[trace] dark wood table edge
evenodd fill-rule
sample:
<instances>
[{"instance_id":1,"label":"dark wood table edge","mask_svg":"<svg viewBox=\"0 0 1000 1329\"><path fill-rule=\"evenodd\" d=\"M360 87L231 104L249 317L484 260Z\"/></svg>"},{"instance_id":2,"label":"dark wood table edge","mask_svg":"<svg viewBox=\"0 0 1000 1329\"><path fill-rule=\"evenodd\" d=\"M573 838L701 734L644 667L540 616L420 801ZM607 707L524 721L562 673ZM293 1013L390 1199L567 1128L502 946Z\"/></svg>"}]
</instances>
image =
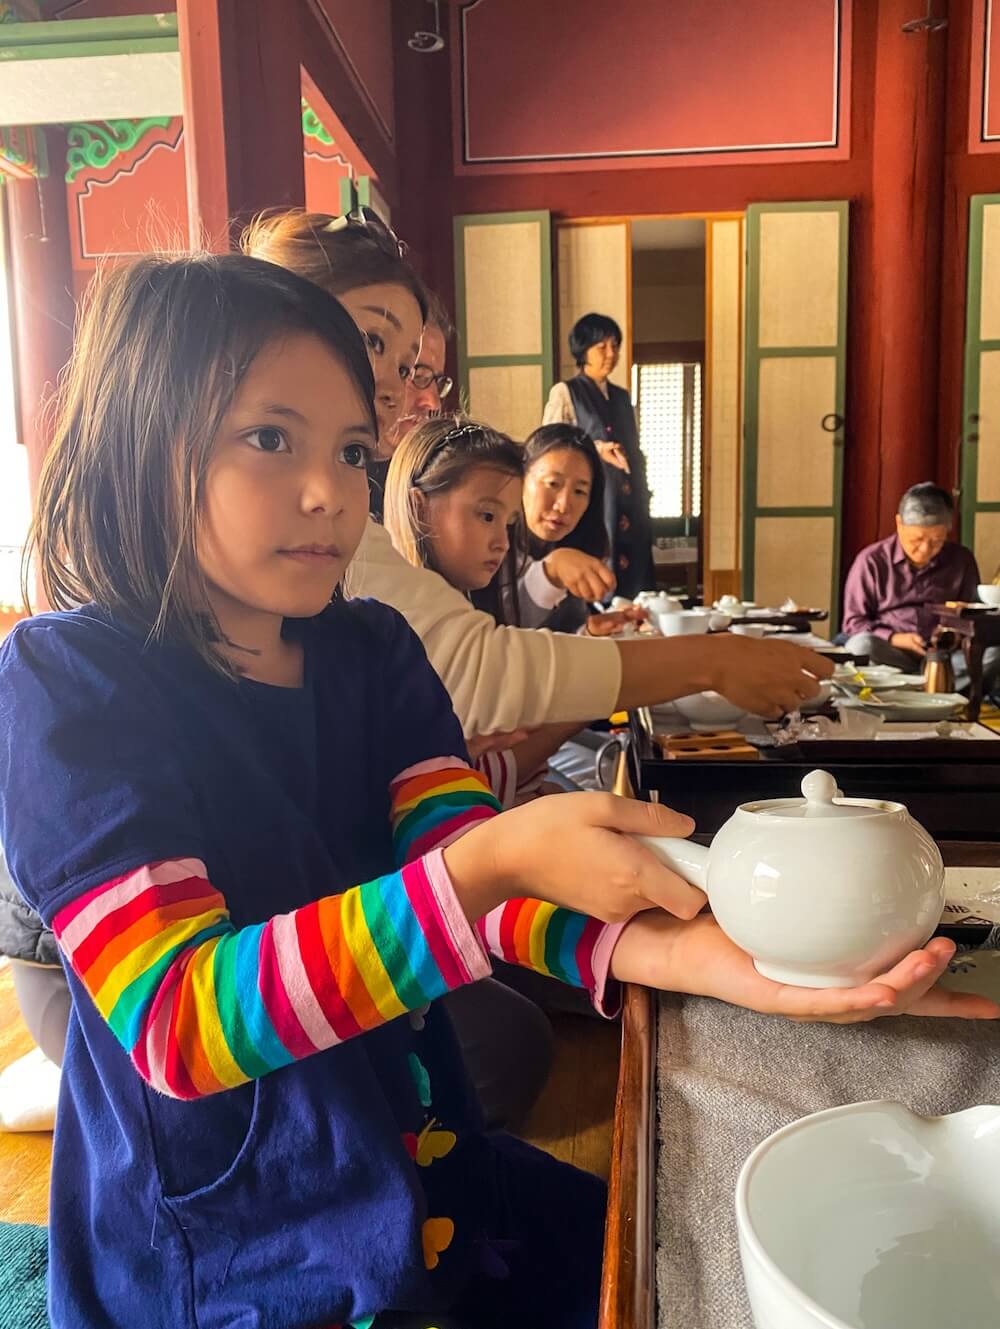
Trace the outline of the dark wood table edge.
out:
<instances>
[{"instance_id":1,"label":"dark wood table edge","mask_svg":"<svg viewBox=\"0 0 1000 1329\"><path fill-rule=\"evenodd\" d=\"M598 1329L656 1329L655 1271L655 1195L657 1010L656 993L636 985L625 985L622 1019L622 1048L616 1096ZM1000 867L1000 843L973 841L941 841L939 846L947 866Z\"/></svg>"},{"instance_id":2,"label":"dark wood table edge","mask_svg":"<svg viewBox=\"0 0 1000 1329\"><path fill-rule=\"evenodd\" d=\"M616 1096L598 1329L655 1329L655 1108L656 1012L655 994L650 989L630 984L625 986L622 1019L622 1048Z\"/></svg>"}]
</instances>

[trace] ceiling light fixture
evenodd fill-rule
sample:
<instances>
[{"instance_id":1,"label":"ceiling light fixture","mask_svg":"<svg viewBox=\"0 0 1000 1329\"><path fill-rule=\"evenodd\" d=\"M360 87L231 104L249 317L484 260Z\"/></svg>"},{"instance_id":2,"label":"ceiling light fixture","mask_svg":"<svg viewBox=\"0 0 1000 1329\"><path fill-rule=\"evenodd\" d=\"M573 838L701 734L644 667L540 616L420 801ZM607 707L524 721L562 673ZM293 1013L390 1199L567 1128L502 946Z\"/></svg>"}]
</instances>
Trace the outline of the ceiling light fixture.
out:
<instances>
[{"instance_id":1,"label":"ceiling light fixture","mask_svg":"<svg viewBox=\"0 0 1000 1329\"><path fill-rule=\"evenodd\" d=\"M422 54L426 54L438 52L444 49L445 41L440 29L440 19L439 0L427 0L434 8L434 31L418 30L409 38L407 43L410 49Z\"/></svg>"}]
</instances>

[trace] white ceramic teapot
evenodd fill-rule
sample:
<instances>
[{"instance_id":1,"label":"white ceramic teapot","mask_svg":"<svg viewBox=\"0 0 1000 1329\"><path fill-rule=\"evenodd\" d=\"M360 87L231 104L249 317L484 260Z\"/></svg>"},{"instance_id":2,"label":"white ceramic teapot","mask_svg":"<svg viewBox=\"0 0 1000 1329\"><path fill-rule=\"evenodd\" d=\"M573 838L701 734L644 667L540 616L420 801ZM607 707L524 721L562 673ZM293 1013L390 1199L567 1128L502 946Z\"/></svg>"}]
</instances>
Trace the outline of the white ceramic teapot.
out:
<instances>
[{"instance_id":1,"label":"white ceramic teapot","mask_svg":"<svg viewBox=\"0 0 1000 1329\"><path fill-rule=\"evenodd\" d=\"M707 893L712 911L723 931L753 958L757 971L771 979L801 987L848 987L866 983L928 940L940 920L944 905L944 869L937 845L900 803L843 798L830 774L815 770L802 781L803 798L753 802L742 805L718 832L710 849L679 839L638 837L661 861Z\"/></svg>"}]
</instances>

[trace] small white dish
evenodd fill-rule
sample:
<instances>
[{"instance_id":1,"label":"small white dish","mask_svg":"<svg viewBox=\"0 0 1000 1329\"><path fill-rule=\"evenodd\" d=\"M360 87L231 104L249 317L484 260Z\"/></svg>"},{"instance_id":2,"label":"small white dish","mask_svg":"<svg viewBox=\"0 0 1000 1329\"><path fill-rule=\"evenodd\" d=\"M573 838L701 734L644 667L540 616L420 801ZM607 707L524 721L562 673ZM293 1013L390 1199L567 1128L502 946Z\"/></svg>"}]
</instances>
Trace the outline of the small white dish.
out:
<instances>
[{"instance_id":1,"label":"small white dish","mask_svg":"<svg viewBox=\"0 0 1000 1329\"><path fill-rule=\"evenodd\" d=\"M747 712L735 706L717 692L709 691L675 699L673 705L696 732L730 727L744 718Z\"/></svg>"},{"instance_id":2,"label":"small white dish","mask_svg":"<svg viewBox=\"0 0 1000 1329\"><path fill-rule=\"evenodd\" d=\"M755 623L731 624L730 631L734 634L754 639L762 639L767 633L766 625Z\"/></svg>"},{"instance_id":3,"label":"small white dish","mask_svg":"<svg viewBox=\"0 0 1000 1329\"><path fill-rule=\"evenodd\" d=\"M859 708L881 715L888 723L905 722L936 721L953 717L961 712L967 704L967 699L958 693L928 693L916 690L880 690L876 694L877 700L858 697L840 697L836 703L839 708Z\"/></svg>"},{"instance_id":4,"label":"small white dish","mask_svg":"<svg viewBox=\"0 0 1000 1329\"><path fill-rule=\"evenodd\" d=\"M736 1191L736 1217L745 1281L757 1329L983 1329L1000 1323L1000 1106L977 1106L944 1117L919 1117L895 1102L871 1102L845 1105L813 1114L780 1129L755 1148L741 1170Z\"/></svg>"},{"instance_id":5,"label":"small white dish","mask_svg":"<svg viewBox=\"0 0 1000 1329\"><path fill-rule=\"evenodd\" d=\"M992 584L980 584L978 587L978 595L981 603L994 607L1000 607L1000 585Z\"/></svg>"}]
</instances>

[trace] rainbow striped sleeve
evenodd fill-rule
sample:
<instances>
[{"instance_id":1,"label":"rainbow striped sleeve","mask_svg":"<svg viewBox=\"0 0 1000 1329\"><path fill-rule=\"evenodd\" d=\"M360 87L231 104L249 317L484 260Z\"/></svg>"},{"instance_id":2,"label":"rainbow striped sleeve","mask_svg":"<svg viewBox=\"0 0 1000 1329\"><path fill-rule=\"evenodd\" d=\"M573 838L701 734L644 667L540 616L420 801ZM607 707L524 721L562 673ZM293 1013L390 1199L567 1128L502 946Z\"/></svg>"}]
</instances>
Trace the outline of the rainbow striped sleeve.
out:
<instances>
[{"instance_id":1,"label":"rainbow striped sleeve","mask_svg":"<svg viewBox=\"0 0 1000 1329\"><path fill-rule=\"evenodd\" d=\"M434 849L443 848L472 827L498 814L501 808L484 775L454 756L428 760L408 768L395 777L390 784L391 814L397 865L407 864Z\"/></svg>"},{"instance_id":2,"label":"rainbow striped sleeve","mask_svg":"<svg viewBox=\"0 0 1000 1329\"><path fill-rule=\"evenodd\" d=\"M204 864L191 858L150 864L89 890L57 913L52 926L63 952L142 1076L156 1089L172 1097L190 1099L225 1090L365 1032L489 972L489 963L452 894L438 853L395 872L260 924L237 929L231 923L224 899L209 882Z\"/></svg>"},{"instance_id":3,"label":"rainbow striped sleeve","mask_svg":"<svg viewBox=\"0 0 1000 1329\"><path fill-rule=\"evenodd\" d=\"M603 990L607 967L596 954L608 932L607 926L596 919L533 898L516 898L508 901L479 920L476 927L488 951L499 959L528 968L592 992Z\"/></svg>"},{"instance_id":4,"label":"rainbow striped sleeve","mask_svg":"<svg viewBox=\"0 0 1000 1329\"><path fill-rule=\"evenodd\" d=\"M487 950L496 957L590 991L601 1010L611 956L619 931L587 916L535 899L520 898L510 900L478 921L477 930ZM500 812L498 801L488 793L486 776L453 758L442 758L407 769L391 783L397 862L405 862L412 856L449 843L477 823Z\"/></svg>"}]
</instances>

